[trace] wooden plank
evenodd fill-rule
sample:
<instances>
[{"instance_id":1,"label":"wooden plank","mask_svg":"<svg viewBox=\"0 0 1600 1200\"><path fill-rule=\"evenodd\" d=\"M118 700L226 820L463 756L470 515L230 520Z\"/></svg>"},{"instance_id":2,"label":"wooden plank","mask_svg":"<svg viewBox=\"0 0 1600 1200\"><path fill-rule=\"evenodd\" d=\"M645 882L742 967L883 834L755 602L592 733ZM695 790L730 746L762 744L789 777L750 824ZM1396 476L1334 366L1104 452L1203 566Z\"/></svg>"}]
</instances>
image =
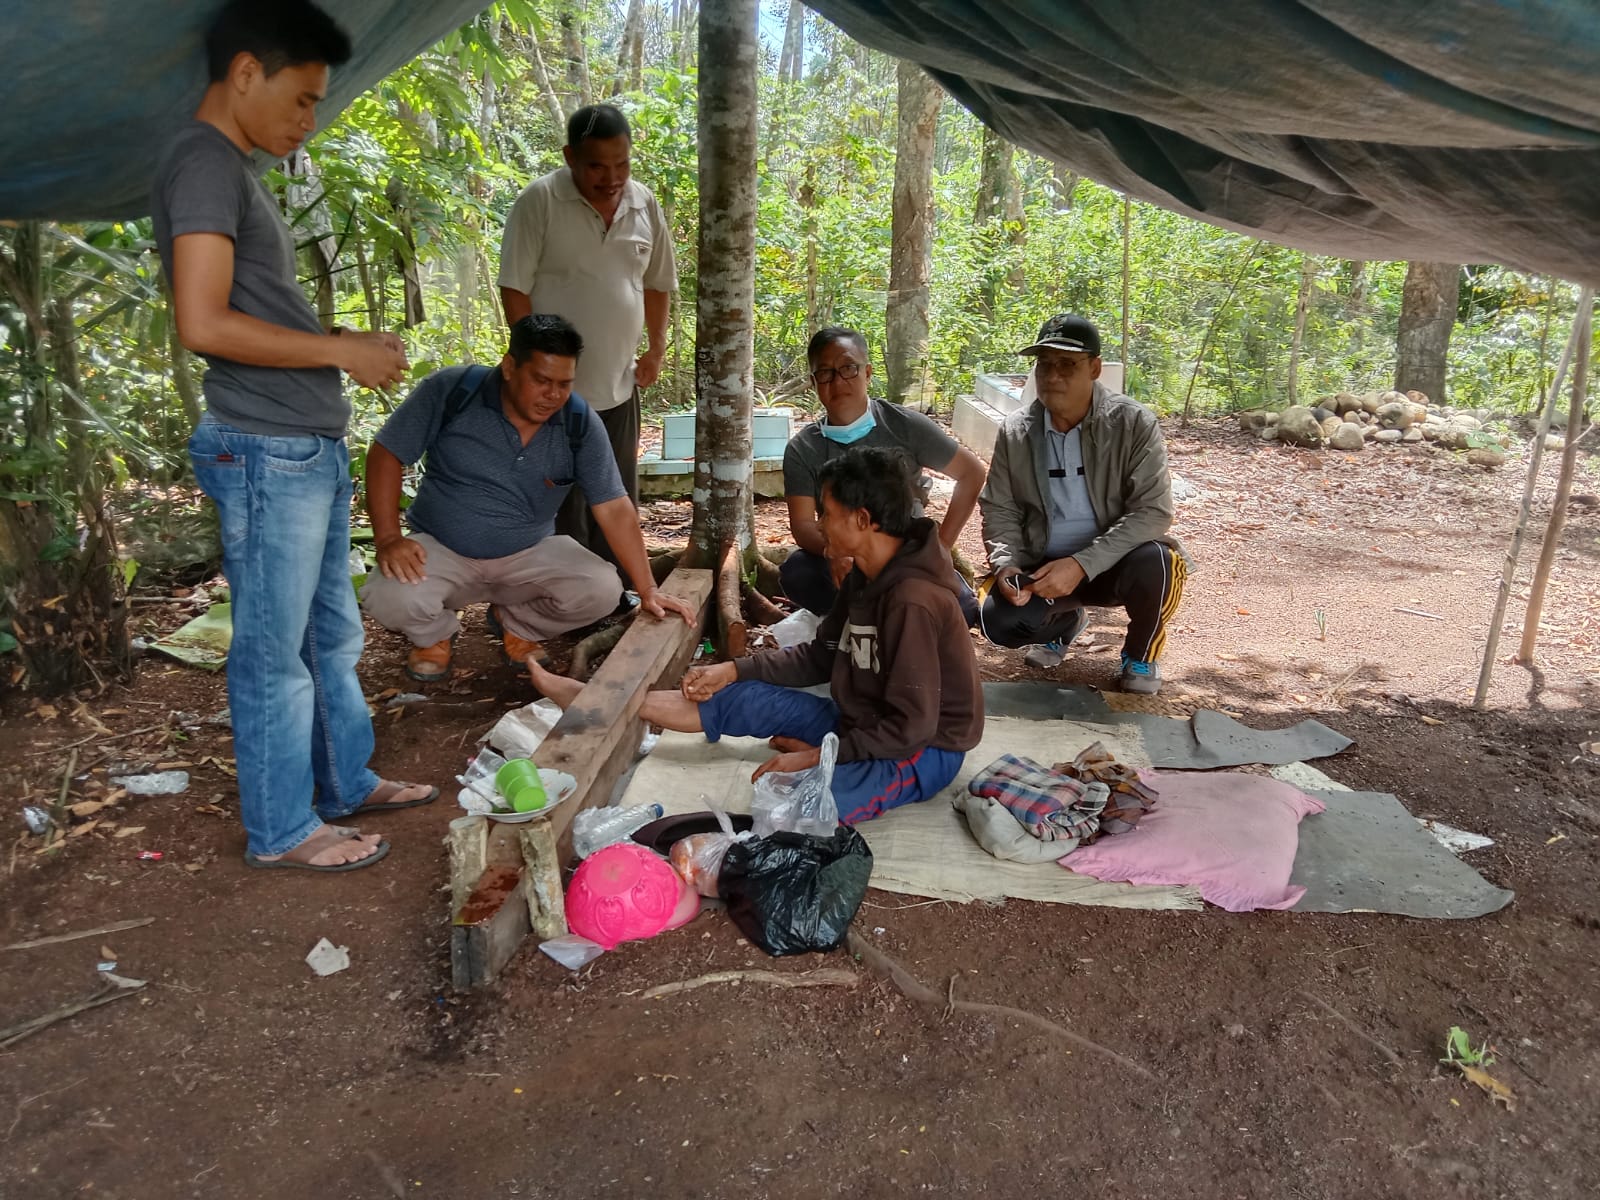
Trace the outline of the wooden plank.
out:
<instances>
[{"instance_id":1,"label":"wooden plank","mask_svg":"<svg viewBox=\"0 0 1600 1200\"><path fill-rule=\"evenodd\" d=\"M484 842L485 868L475 888L455 910L452 933L452 978L457 987L481 985L500 971L532 929L546 939L566 932L560 866L571 858L571 822L580 809L608 804L614 787L635 757L644 729L637 712L650 688L675 685L698 645L714 589L712 571L678 569L663 583L662 590L688 601L698 616L692 627L679 620L637 619L542 745L537 758L541 767L566 771L577 780L577 793L543 820L527 825L491 824Z\"/></svg>"}]
</instances>

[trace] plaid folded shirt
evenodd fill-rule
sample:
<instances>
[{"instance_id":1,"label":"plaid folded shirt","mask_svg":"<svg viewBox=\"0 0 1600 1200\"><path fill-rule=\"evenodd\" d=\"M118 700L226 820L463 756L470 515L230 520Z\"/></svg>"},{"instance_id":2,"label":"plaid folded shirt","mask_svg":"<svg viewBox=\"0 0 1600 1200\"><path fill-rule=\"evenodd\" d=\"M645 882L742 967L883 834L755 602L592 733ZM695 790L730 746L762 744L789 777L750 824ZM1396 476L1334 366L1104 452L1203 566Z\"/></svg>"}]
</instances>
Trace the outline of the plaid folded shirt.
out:
<instances>
[{"instance_id":1,"label":"plaid folded shirt","mask_svg":"<svg viewBox=\"0 0 1600 1200\"><path fill-rule=\"evenodd\" d=\"M1030 834L1044 841L1091 838L1098 832L1101 815L1110 793L1105 785L1097 782L1083 782L1047 768L1027 758L1006 754L984 768L968 784L968 791L976 796L994 799L1014 815Z\"/></svg>"}]
</instances>

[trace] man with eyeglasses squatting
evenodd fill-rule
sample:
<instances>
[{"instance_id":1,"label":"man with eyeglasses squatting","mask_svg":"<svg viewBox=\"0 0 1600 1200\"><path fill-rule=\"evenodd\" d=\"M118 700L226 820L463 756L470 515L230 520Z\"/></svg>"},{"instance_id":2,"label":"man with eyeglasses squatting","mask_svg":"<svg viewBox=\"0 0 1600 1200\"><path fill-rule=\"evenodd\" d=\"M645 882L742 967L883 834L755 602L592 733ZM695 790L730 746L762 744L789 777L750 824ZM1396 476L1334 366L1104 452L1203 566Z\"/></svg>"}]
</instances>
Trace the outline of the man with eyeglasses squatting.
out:
<instances>
[{"instance_id":1,"label":"man with eyeglasses squatting","mask_svg":"<svg viewBox=\"0 0 1600 1200\"><path fill-rule=\"evenodd\" d=\"M1055 668L1087 622L1084 605L1125 608L1130 618L1118 675L1124 692L1154 694L1160 690L1159 658L1165 646L1167 628L1181 601L1190 561L1170 530L1174 509L1164 441L1155 414L1128 396L1113 392L1101 382L1101 339L1096 327L1080 315L1060 314L1045 321L1035 342L1017 352L1035 358L1036 401L1007 417L999 433L980 502L983 533L994 578L982 605L982 630L1002 647L1030 646L1024 661L1038 668Z\"/></svg>"},{"instance_id":2,"label":"man with eyeglasses squatting","mask_svg":"<svg viewBox=\"0 0 1600 1200\"><path fill-rule=\"evenodd\" d=\"M818 331L807 346L808 366L825 414L796 433L785 449L783 471L791 534L797 547L780 569L782 583L789 600L820 616L830 612L841 582L854 564L848 556L830 552L819 523L818 475L824 465L854 448L877 448L898 451L911 459L919 469L936 471L955 480L955 490L938 530L938 540L949 551L976 506L987 473L983 462L926 415L868 396L873 373L865 336L853 329L831 325ZM969 627L977 622L978 598L957 573L959 603ZM927 494L927 477L918 477L918 517Z\"/></svg>"}]
</instances>

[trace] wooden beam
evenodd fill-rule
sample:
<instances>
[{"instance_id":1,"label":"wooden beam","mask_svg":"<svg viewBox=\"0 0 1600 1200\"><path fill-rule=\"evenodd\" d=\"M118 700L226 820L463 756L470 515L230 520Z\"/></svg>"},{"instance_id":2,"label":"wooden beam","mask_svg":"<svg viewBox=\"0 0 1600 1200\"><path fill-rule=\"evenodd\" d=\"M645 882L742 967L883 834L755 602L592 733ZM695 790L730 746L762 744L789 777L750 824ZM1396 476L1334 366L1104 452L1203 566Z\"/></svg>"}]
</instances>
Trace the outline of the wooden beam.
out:
<instances>
[{"instance_id":1,"label":"wooden beam","mask_svg":"<svg viewBox=\"0 0 1600 1200\"><path fill-rule=\"evenodd\" d=\"M687 601L698 617L692 626L675 619L637 619L540 747L537 760L541 767L565 771L577 780L576 796L553 809L549 817L524 825L493 823L487 832L482 875L465 900L455 907L452 935L452 978L458 987L476 986L497 975L531 929L546 939L566 932L560 867L571 858L571 824L579 810L609 804L615 785L635 758L644 730L638 712L649 689L676 685L699 643L714 590L714 575L708 570L677 569L663 583L662 590Z\"/></svg>"}]
</instances>

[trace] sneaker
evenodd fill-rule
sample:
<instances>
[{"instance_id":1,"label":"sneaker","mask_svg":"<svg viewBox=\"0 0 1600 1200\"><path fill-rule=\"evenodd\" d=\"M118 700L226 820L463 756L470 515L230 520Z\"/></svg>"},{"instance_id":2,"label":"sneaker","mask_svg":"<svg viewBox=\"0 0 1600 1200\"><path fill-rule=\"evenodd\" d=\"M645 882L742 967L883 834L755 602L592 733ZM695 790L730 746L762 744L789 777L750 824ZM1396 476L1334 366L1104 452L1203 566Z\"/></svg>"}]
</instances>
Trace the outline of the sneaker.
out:
<instances>
[{"instance_id":1,"label":"sneaker","mask_svg":"<svg viewBox=\"0 0 1600 1200\"><path fill-rule=\"evenodd\" d=\"M530 656L542 664L547 661L542 643L519 636L507 629L498 611L498 606L491 605L488 614L488 623L501 637L505 659L508 665L520 668L525 665Z\"/></svg>"},{"instance_id":2,"label":"sneaker","mask_svg":"<svg viewBox=\"0 0 1600 1200\"><path fill-rule=\"evenodd\" d=\"M444 678L449 674L452 655L452 638L448 638L429 646L413 648L408 655L404 669L408 676L420 682L433 682Z\"/></svg>"},{"instance_id":3,"label":"sneaker","mask_svg":"<svg viewBox=\"0 0 1600 1200\"><path fill-rule=\"evenodd\" d=\"M1119 680L1121 690L1127 693L1153 695L1159 692L1161 685L1161 676L1159 666L1155 663L1134 659L1124 653L1121 660L1121 668Z\"/></svg>"},{"instance_id":4,"label":"sneaker","mask_svg":"<svg viewBox=\"0 0 1600 1200\"><path fill-rule=\"evenodd\" d=\"M1063 661L1066 647L1062 641L1052 641L1045 643L1032 645L1024 655L1023 661L1027 666L1038 669L1049 670L1060 666Z\"/></svg>"},{"instance_id":5,"label":"sneaker","mask_svg":"<svg viewBox=\"0 0 1600 1200\"><path fill-rule=\"evenodd\" d=\"M1048 670L1061 666L1067 650L1088 624L1087 611L1082 608L1075 609L1075 622L1061 639L1031 646L1024 656L1024 664L1037 669Z\"/></svg>"}]
</instances>

